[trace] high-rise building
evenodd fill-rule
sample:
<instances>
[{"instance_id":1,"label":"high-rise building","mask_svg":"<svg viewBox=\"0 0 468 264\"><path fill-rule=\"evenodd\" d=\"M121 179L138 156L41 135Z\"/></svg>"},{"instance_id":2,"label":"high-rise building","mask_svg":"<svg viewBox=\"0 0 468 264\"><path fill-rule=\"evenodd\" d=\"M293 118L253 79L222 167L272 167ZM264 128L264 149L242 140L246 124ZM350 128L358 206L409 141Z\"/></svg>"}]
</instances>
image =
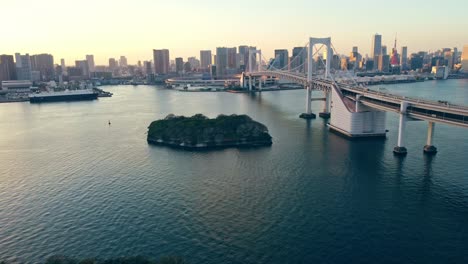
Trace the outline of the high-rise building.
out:
<instances>
[{"instance_id":1,"label":"high-rise building","mask_svg":"<svg viewBox=\"0 0 468 264\"><path fill-rule=\"evenodd\" d=\"M227 74L228 64L228 48L224 47L217 47L216 50L216 74L218 77L223 76L224 76Z\"/></svg>"},{"instance_id":2,"label":"high-rise building","mask_svg":"<svg viewBox=\"0 0 468 264\"><path fill-rule=\"evenodd\" d=\"M228 68L231 69L236 69L237 67L237 49L236 47L232 47L227 49L228 57Z\"/></svg>"},{"instance_id":3,"label":"high-rise building","mask_svg":"<svg viewBox=\"0 0 468 264\"><path fill-rule=\"evenodd\" d=\"M211 50L201 50L200 53L201 68L206 69L208 69L209 66L212 65L212 57Z\"/></svg>"},{"instance_id":4,"label":"high-rise building","mask_svg":"<svg viewBox=\"0 0 468 264\"><path fill-rule=\"evenodd\" d=\"M0 55L0 81L15 80L17 79L16 66L15 67L14 57L11 55Z\"/></svg>"},{"instance_id":5,"label":"high-rise building","mask_svg":"<svg viewBox=\"0 0 468 264\"><path fill-rule=\"evenodd\" d=\"M153 58L155 73L158 74L167 74L169 73L169 69L170 63L169 65L170 60L169 55L169 50L167 49L162 49L158 50L154 49L153 52Z\"/></svg>"},{"instance_id":6,"label":"high-rise building","mask_svg":"<svg viewBox=\"0 0 468 264\"><path fill-rule=\"evenodd\" d=\"M86 60L79 60L75 61L75 67L78 68L82 69L82 73L83 77L88 78L89 78L90 74L89 68L88 65L88 61Z\"/></svg>"},{"instance_id":7,"label":"high-rise building","mask_svg":"<svg viewBox=\"0 0 468 264\"><path fill-rule=\"evenodd\" d=\"M124 68L128 66L127 59L125 56L120 56L119 63L120 67Z\"/></svg>"},{"instance_id":8,"label":"high-rise building","mask_svg":"<svg viewBox=\"0 0 468 264\"><path fill-rule=\"evenodd\" d=\"M288 70L290 69L285 67L287 67L289 63L289 59L288 50L284 49L278 49L276 50L275 51L275 58L273 67L277 68L275 69L281 69Z\"/></svg>"},{"instance_id":9,"label":"high-rise building","mask_svg":"<svg viewBox=\"0 0 468 264\"><path fill-rule=\"evenodd\" d=\"M291 64L291 71L302 73L304 73L307 65L307 48L303 47L294 47L292 51Z\"/></svg>"},{"instance_id":10,"label":"high-rise building","mask_svg":"<svg viewBox=\"0 0 468 264\"><path fill-rule=\"evenodd\" d=\"M387 55L387 46L385 45L382 46L381 55Z\"/></svg>"},{"instance_id":11,"label":"high-rise building","mask_svg":"<svg viewBox=\"0 0 468 264\"><path fill-rule=\"evenodd\" d=\"M248 63L247 58L248 60L248 54L249 46L243 45L242 45L238 47L239 56L240 58L239 62L239 66L245 65L243 66L245 67Z\"/></svg>"},{"instance_id":12,"label":"high-rise building","mask_svg":"<svg viewBox=\"0 0 468 264\"><path fill-rule=\"evenodd\" d=\"M40 72L39 73L39 80L44 81L49 81L54 79L55 75L54 60L52 55L48 54L41 54L37 55L34 55L30 57L31 63L31 67L32 71Z\"/></svg>"},{"instance_id":13,"label":"high-rise building","mask_svg":"<svg viewBox=\"0 0 468 264\"><path fill-rule=\"evenodd\" d=\"M88 66L88 68L90 72L94 72L95 70L95 68L94 55L86 55L86 59Z\"/></svg>"},{"instance_id":14,"label":"high-rise building","mask_svg":"<svg viewBox=\"0 0 468 264\"><path fill-rule=\"evenodd\" d=\"M381 72L389 72L390 70L390 57L389 55L385 55L381 54L379 57L378 66L378 70Z\"/></svg>"},{"instance_id":15,"label":"high-rise building","mask_svg":"<svg viewBox=\"0 0 468 264\"><path fill-rule=\"evenodd\" d=\"M117 62L115 58L109 58L109 68L112 72L113 71L118 68L118 66Z\"/></svg>"},{"instance_id":16,"label":"high-rise building","mask_svg":"<svg viewBox=\"0 0 468 264\"><path fill-rule=\"evenodd\" d=\"M463 49L462 55L461 58L461 63L462 71L468 73L468 45L465 45Z\"/></svg>"},{"instance_id":17,"label":"high-rise building","mask_svg":"<svg viewBox=\"0 0 468 264\"><path fill-rule=\"evenodd\" d=\"M404 46L402 48L400 60L401 69L403 70L407 70L408 68L408 59L407 48L408 47Z\"/></svg>"},{"instance_id":18,"label":"high-rise building","mask_svg":"<svg viewBox=\"0 0 468 264\"><path fill-rule=\"evenodd\" d=\"M176 70L176 72L179 74L183 73L184 68L184 64L183 59L184 58L179 57L175 58Z\"/></svg>"},{"instance_id":19,"label":"high-rise building","mask_svg":"<svg viewBox=\"0 0 468 264\"><path fill-rule=\"evenodd\" d=\"M144 64L145 74L148 75L153 73L152 67L152 65L151 61L144 61L143 66Z\"/></svg>"},{"instance_id":20,"label":"high-rise building","mask_svg":"<svg viewBox=\"0 0 468 264\"><path fill-rule=\"evenodd\" d=\"M19 53L15 53L16 68L18 81L19 80L32 80L32 75L31 62L29 54L22 55Z\"/></svg>"},{"instance_id":21,"label":"high-rise building","mask_svg":"<svg viewBox=\"0 0 468 264\"><path fill-rule=\"evenodd\" d=\"M382 35L376 34L373 37L372 41L371 56L371 57L374 61L374 69L372 70L377 70L378 68L378 63L380 54L381 56L382 48Z\"/></svg>"}]
</instances>

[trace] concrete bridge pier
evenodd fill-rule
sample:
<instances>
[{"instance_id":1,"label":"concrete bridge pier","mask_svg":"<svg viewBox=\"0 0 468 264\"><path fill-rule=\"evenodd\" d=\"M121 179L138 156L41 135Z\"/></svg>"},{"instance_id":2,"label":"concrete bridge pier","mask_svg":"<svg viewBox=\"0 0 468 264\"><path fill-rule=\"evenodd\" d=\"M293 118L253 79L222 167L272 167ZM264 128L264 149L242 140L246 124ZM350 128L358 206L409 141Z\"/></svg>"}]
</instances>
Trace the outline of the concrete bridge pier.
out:
<instances>
[{"instance_id":1,"label":"concrete bridge pier","mask_svg":"<svg viewBox=\"0 0 468 264\"><path fill-rule=\"evenodd\" d=\"M323 112L321 112L320 111L319 116L326 119L330 118L331 114L330 113L330 92L328 91L324 91L325 98Z\"/></svg>"},{"instance_id":2,"label":"concrete bridge pier","mask_svg":"<svg viewBox=\"0 0 468 264\"><path fill-rule=\"evenodd\" d=\"M308 86L306 92L306 112L301 114L299 117L305 119L312 119L316 118L316 116L313 112L312 114L311 106L312 96L312 87L310 86Z\"/></svg>"},{"instance_id":3,"label":"concrete bridge pier","mask_svg":"<svg viewBox=\"0 0 468 264\"><path fill-rule=\"evenodd\" d=\"M262 79L260 76L258 80L259 85L258 86L258 91L261 92L262 88Z\"/></svg>"},{"instance_id":4,"label":"concrete bridge pier","mask_svg":"<svg viewBox=\"0 0 468 264\"><path fill-rule=\"evenodd\" d=\"M407 102L402 102L400 106L400 112L399 129L397 146L393 149L394 154L399 155L405 155L407 154L407 150L404 146L404 135L406 127L407 118L406 115L406 111L408 104Z\"/></svg>"},{"instance_id":5,"label":"concrete bridge pier","mask_svg":"<svg viewBox=\"0 0 468 264\"><path fill-rule=\"evenodd\" d=\"M437 152L437 148L434 146L433 145L434 125L435 125L434 122L429 121L428 123L428 127L427 142L425 146L424 147L424 153L429 154L436 154Z\"/></svg>"},{"instance_id":6,"label":"concrete bridge pier","mask_svg":"<svg viewBox=\"0 0 468 264\"><path fill-rule=\"evenodd\" d=\"M252 77L250 74L249 79L249 91L252 91Z\"/></svg>"}]
</instances>

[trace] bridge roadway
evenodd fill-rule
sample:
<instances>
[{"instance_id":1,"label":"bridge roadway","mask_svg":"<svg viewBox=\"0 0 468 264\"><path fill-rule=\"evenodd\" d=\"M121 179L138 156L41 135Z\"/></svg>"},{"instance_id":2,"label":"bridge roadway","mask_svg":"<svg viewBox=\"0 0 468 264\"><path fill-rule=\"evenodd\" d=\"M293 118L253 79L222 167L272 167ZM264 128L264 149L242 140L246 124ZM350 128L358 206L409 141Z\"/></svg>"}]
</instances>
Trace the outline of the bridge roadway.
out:
<instances>
[{"instance_id":1,"label":"bridge roadway","mask_svg":"<svg viewBox=\"0 0 468 264\"><path fill-rule=\"evenodd\" d=\"M372 90L354 85L341 83L337 84L331 80L314 77L311 81L308 81L306 76L302 74L280 71L262 71L258 72L245 73L246 77L253 76L251 77L271 76L299 83L305 87L310 86L313 90L330 91L335 86L339 88L343 95L355 101L359 94L359 102L369 107L385 111L400 113L400 107L402 102L406 102L410 105L406 109L406 115L414 119L423 120L442 123L464 127L468 127L468 107L466 106L451 104L447 102L439 101L433 101L411 97L401 96Z\"/></svg>"}]
</instances>

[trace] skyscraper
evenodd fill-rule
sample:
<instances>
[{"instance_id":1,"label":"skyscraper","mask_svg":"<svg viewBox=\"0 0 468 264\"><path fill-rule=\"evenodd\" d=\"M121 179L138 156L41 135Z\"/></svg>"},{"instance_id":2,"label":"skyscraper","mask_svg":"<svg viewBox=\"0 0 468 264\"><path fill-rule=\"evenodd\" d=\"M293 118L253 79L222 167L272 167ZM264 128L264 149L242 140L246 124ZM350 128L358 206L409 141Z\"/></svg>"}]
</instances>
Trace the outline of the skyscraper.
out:
<instances>
[{"instance_id":1,"label":"skyscraper","mask_svg":"<svg viewBox=\"0 0 468 264\"><path fill-rule=\"evenodd\" d=\"M228 48L227 53L228 51L228 68L231 69L236 69L237 67L237 48L235 47L231 47L233 48Z\"/></svg>"},{"instance_id":2,"label":"skyscraper","mask_svg":"<svg viewBox=\"0 0 468 264\"><path fill-rule=\"evenodd\" d=\"M86 59L88 66L88 68L90 72L94 72L95 70L95 68L94 55L86 55Z\"/></svg>"},{"instance_id":3,"label":"skyscraper","mask_svg":"<svg viewBox=\"0 0 468 264\"><path fill-rule=\"evenodd\" d=\"M275 56L274 65L273 65L276 69L280 69L289 70L289 68L285 68L288 66L289 60L288 50L284 49L279 49L275 50Z\"/></svg>"},{"instance_id":4,"label":"skyscraper","mask_svg":"<svg viewBox=\"0 0 468 264\"><path fill-rule=\"evenodd\" d=\"M372 40L371 57L374 61L374 70L376 70L378 69L378 65L379 57L382 53L382 36L378 34L375 34Z\"/></svg>"},{"instance_id":5,"label":"skyscraper","mask_svg":"<svg viewBox=\"0 0 468 264\"><path fill-rule=\"evenodd\" d=\"M115 70L118 66L117 62L115 58L109 58L109 67L111 71Z\"/></svg>"},{"instance_id":6,"label":"skyscraper","mask_svg":"<svg viewBox=\"0 0 468 264\"><path fill-rule=\"evenodd\" d=\"M19 53L15 53L16 68L18 81L19 80L32 80L31 66L31 62L29 54L22 55Z\"/></svg>"},{"instance_id":7,"label":"skyscraper","mask_svg":"<svg viewBox=\"0 0 468 264\"><path fill-rule=\"evenodd\" d=\"M403 70L407 70L408 68L408 59L407 48L408 47L404 46L402 48L400 60L401 68Z\"/></svg>"},{"instance_id":8,"label":"skyscraper","mask_svg":"<svg viewBox=\"0 0 468 264\"><path fill-rule=\"evenodd\" d=\"M461 61L462 71L468 73L468 45L465 45L463 49L462 58L461 56Z\"/></svg>"},{"instance_id":9,"label":"skyscraper","mask_svg":"<svg viewBox=\"0 0 468 264\"><path fill-rule=\"evenodd\" d=\"M82 76L89 79L90 73L88 65L88 61L86 60L77 60L79 61L75 61L75 67L80 68L82 71Z\"/></svg>"},{"instance_id":10,"label":"skyscraper","mask_svg":"<svg viewBox=\"0 0 468 264\"><path fill-rule=\"evenodd\" d=\"M145 74L148 75L153 73L152 67L152 63L149 61L144 61L143 65L144 63Z\"/></svg>"},{"instance_id":11,"label":"skyscraper","mask_svg":"<svg viewBox=\"0 0 468 264\"><path fill-rule=\"evenodd\" d=\"M169 72L170 61L169 56L169 51L168 49L164 49L158 50L154 49L153 52L153 57L155 72L157 74L168 74Z\"/></svg>"},{"instance_id":12,"label":"skyscraper","mask_svg":"<svg viewBox=\"0 0 468 264\"><path fill-rule=\"evenodd\" d=\"M183 73L184 68L184 64L183 59L184 58L179 57L175 58L176 70L176 72L179 74Z\"/></svg>"},{"instance_id":13,"label":"skyscraper","mask_svg":"<svg viewBox=\"0 0 468 264\"><path fill-rule=\"evenodd\" d=\"M294 47L292 51L291 66L291 70L295 72L304 73L306 68L307 58L307 49L303 47Z\"/></svg>"},{"instance_id":14,"label":"skyscraper","mask_svg":"<svg viewBox=\"0 0 468 264\"><path fill-rule=\"evenodd\" d=\"M36 71L39 72L39 79L43 81L48 81L53 80L55 76L54 61L53 56L50 54L41 54L37 55L34 55L30 57L31 63L31 67L32 71Z\"/></svg>"},{"instance_id":15,"label":"skyscraper","mask_svg":"<svg viewBox=\"0 0 468 264\"><path fill-rule=\"evenodd\" d=\"M125 56L120 56L119 63L120 67L123 67L124 68L128 66L127 59Z\"/></svg>"},{"instance_id":16,"label":"skyscraper","mask_svg":"<svg viewBox=\"0 0 468 264\"><path fill-rule=\"evenodd\" d=\"M0 83L1 81L10 80L16 80L17 78L16 67L14 61L14 57L11 55L0 55Z\"/></svg>"},{"instance_id":17,"label":"skyscraper","mask_svg":"<svg viewBox=\"0 0 468 264\"><path fill-rule=\"evenodd\" d=\"M216 73L218 77L223 76L227 74L228 62L228 48L224 47L219 47L217 48L216 49Z\"/></svg>"},{"instance_id":18,"label":"skyscraper","mask_svg":"<svg viewBox=\"0 0 468 264\"><path fill-rule=\"evenodd\" d=\"M211 50L201 50L200 52L201 68L206 69L208 69L209 65L212 65L212 59Z\"/></svg>"}]
</instances>

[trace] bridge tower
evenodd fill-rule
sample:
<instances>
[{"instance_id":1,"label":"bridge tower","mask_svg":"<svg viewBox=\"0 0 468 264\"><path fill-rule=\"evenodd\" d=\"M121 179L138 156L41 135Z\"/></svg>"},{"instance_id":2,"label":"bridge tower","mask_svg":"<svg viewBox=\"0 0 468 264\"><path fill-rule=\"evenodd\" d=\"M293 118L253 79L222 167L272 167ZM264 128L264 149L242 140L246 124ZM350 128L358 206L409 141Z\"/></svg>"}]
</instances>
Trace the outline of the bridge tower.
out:
<instances>
[{"instance_id":1,"label":"bridge tower","mask_svg":"<svg viewBox=\"0 0 468 264\"><path fill-rule=\"evenodd\" d=\"M246 72L254 72L255 70L253 67L253 56L258 57L256 56L257 54L259 55L258 62L256 60L257 66L257 71L261 71L262 69L262 62L261 58L262 54L261 50L253 49L254 48L249 48L248 51L248 69L246 69ZM248 84L249 91L252 91L253 85L254 80L252 80L252 76L250 74ZM259 89L261 89L261 76L259 79ZM245 82L243 82L244 84L244 88L246 88Z\"/></svg>"},{"instance_id":2,"label":"bridge tower","mask_svg":"<svg viewBox=\"0 0 468 264\"><path fill-rule=\"evenodd\" d=\"M327 49L327 53L325 74L325 78L330 78L331 56L331 37L325 38L309 38L308 55L308 67L307 80L308 86L307 84L306 105L306 112L300 115L301 118L310 119L315 118L315 114L313 114L311 110L312 92L313 86L312 88L313 70L313 47L317 44L321 44L325 45ZM322 113L319 113L320 116L326 118L330 117L330 98L329 91L324 91L325 96L324 109Z\"/></svg>"}]
</instances>

